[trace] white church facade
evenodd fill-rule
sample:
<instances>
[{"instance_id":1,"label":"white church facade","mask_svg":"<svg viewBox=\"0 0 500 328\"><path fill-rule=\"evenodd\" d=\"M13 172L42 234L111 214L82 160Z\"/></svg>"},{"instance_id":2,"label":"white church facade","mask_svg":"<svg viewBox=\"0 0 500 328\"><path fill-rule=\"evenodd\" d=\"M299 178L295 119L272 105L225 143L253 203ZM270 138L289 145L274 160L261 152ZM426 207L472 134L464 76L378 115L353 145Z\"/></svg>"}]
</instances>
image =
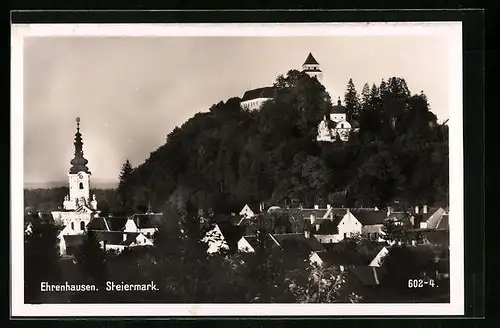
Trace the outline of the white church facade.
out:
<instances>
[{"instance_id":1,"label":"white church facade","mask_svg":"<svg viewBox=\"0 0 500 328\"><path fill-rule=\"evenodd\" d=\"M94 195L90 199L90 180L91 172L87 166L88 161L83 155L83 145L82 136L80 132L80 119L76 118L77 130L74 141L74 157L70 162L71 166L68 174L69 188L69 194L64 197L62 209L51 213L55 222L63 226L63 230L59 234L59 239L69 235L80 235L85 233L87 224L95 217L99 215L96 197Z\"/></svg>"}]
</instances>

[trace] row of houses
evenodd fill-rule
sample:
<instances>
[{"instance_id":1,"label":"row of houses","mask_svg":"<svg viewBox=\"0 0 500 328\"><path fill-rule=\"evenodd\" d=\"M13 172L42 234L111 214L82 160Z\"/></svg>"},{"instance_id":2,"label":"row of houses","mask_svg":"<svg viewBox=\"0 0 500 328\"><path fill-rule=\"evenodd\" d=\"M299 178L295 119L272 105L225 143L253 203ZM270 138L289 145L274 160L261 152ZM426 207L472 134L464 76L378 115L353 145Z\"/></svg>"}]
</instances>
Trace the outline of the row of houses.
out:
<instances>
[{"instance_id":1,"label":"row of houses","mask_svg":"<svg viewBox=\"0 0 500 328\"><path fill-rule=\"evenodd\" d=\"M239 213L241 217L238 222L237 226L244 226L249 224L265 213L274 212L281 212L292 219L299 220L304 220L303 231L307 236L312 236L322 243L336 243L355 235L362 235L372 240L385 241L383 227L385 222L390 221L397 225L403 226L408 231L415 233L424 233L437 230L449 230L448 210L441 207L416 206L409 211L396 210L390 207L385 211L374 208L359 208L355 209L343 208L335 208L328 205L324 208L317 206L313 208L286 209L282 210L278 207L270 207L266 212L260 207L258 212L245 205Z\"/></svg>"},{"instance_id":2,"label":"row of houses","mask_svg":"<svg viewBox=\"0 0 500 328\"><path fill-rule=\"evenodd\" d=\"M83 242L86 234L90 231L94 232L94 236L103 249L117 253L122 252L125 248L140 246L152 246L155 232L158 230L158 223L162 215L161 213L152 213L152 212L137 214L127 217L101 217L96 212L89 209L82 205L74 211L69 212L70 216L62 216L52 213L34 212L30 211L25 214L24 230L26 235L30 235L33 231L35 224L55 224L62 227L57 236L58 240L59 253L63 256L73 255L78 248Z\"/></svg>"},{"instance_id":3,"label":"row of houses","mask_svg":"<svg viewBox=\"0 0 500 328\"><path fill-rule=\"evenodd\" d=\"M135 214L129 217L103 217L97 216L91 219L88 224L77 227L72 222L64 227L58 236L59 242L59 250L61 255L73 255L78 248L83 242L85 237L85 233L92 231L96 239L102 248L107 252L119 253L128 248L142 246L153 246L154 233L158 230L158 220L162 213L145 213L143 214Z\"/></svg>"}]
</instances>

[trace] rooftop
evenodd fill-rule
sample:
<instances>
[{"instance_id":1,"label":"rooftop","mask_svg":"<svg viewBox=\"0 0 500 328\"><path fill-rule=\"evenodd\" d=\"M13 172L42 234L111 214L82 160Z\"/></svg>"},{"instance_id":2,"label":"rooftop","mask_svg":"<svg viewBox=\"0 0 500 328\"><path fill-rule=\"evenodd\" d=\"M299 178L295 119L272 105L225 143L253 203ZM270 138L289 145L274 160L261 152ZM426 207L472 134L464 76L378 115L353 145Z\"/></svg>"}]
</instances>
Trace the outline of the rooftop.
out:
<instances>
[{"instance_id":1,"label":"rooftop","mask_svg":"<svg viewBox=\"0 0 500 328\"><path fill-rule=\"evenodd\" d=\"M268 99L274 98L274 97L276 93L276 89L273 87L261 87L263 88L252 89L254 90L249 90L245 92L241 101L246 101L259 98L270 98Z\"/></svg>"}]
</instances>

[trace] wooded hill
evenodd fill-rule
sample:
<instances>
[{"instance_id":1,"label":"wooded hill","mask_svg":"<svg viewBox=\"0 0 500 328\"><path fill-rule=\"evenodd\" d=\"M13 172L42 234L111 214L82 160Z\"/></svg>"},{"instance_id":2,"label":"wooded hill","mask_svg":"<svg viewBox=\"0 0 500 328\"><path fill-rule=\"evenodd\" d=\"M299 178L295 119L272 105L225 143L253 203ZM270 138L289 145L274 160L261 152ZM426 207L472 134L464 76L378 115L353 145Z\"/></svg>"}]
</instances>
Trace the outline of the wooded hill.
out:
<instances>
[{"instance_id":1,"label":"wooded hill","mask_svg":"<svg viewBox=\"0 0 500 328\"><path fill-rule=\"evenodd\" d=\"M306 206L328 203L338 206L384 206L395 201L412 206L416 204L446 205L448 201L448 126L437 124L424 93L412 94L403 78L393 77L371 86L365 83L360 95L350 79L344 98L348 121L359 124L359 132L352 133L348 142L316 142L318 124L332 108L332 98L318 81L299 71L291 70L284 76L279 76L274 84L278 91L275 99L264 104L260 111L250 112L240 108L240 98L235 98L213 105L208 112L197 113L180 127L176 127L166 138L166 143L151 153L144 163L133 169L128 160L122 170L118 192L122 208L132 211L150 206L155 210L161 210L168 202L184 209L187 204L200 208L210 208L219 213L237 212L246 203L265 201L269 206L297 201Z\"/></svg>"}]
</instances>

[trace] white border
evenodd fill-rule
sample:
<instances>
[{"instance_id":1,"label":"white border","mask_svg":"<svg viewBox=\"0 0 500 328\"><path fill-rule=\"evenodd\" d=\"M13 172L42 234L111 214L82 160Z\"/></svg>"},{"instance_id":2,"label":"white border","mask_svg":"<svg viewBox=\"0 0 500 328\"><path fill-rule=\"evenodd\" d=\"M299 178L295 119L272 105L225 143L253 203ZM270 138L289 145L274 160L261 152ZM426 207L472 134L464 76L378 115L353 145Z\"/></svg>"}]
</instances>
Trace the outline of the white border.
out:
<instances>
[{"instance_id":1,"label":"white border","mask_svg":"<svg viewBox=\"0 0 500 328\"><path fill-rule=\"evenodd\" d=\"M430 315L439 316L464 314L463 185L462 84L462 22L447 22L399 23L350 23L238 24L35 24L12 25L11 36L11 104L11 211L12 215L11 234L11 283L11 315L17 317L76 316L80 317L97 316L357 316ZM450 229L450 303L444 304L60 304L44 304L36 305L24 304L23 225L23 152L18 150L23 149L23 41L24 37L71 36L116 36L152 37L165 36L300 36L388 36L393 35L418 36L437 34L448 37L450 47L449 62L450 100L449 104L450 152L450 214L451 218Z\"/></svg>"}]
</instances>

